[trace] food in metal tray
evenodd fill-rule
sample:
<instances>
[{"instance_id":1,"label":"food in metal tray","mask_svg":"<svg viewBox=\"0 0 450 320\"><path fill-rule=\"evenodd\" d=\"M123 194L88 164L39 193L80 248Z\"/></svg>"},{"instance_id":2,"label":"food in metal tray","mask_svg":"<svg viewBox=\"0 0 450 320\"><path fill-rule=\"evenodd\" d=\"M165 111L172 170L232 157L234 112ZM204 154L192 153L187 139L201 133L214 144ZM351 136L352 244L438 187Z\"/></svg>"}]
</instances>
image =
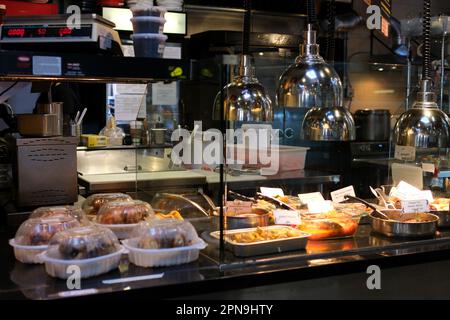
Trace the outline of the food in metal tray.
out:
<instances>
[{"instance_id":1,"label":"food in metal tray","mask_svg":"<svg viewBox=\"0 0 450 320\"><path fill-rule=\"evenodd\" d=\"M295 229L287 228L272 229L264 228L260 228L258 227L255 231L238 233L233 234L228 236L231 241L239 243L252 243L273 240L285 239L295 237L301 236L303 234Z\"/></svg>"}]
</instances>

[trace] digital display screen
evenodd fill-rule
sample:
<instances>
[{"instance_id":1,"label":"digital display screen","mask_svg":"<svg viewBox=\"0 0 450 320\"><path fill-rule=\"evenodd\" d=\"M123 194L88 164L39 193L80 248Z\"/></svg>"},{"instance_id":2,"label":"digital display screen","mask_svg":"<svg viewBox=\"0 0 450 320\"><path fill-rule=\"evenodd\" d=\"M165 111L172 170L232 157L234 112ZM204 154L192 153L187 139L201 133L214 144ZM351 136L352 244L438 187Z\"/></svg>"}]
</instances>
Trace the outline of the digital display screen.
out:
<instances>
[{"instance_id":1,"label":"digital display screen","mask_svg":"<svg viewBox=\"0 0 450 320\"><path fill-rule=\"evenodd\" d=\"M49 26L37 25L29 25L25 26L21 25L3 25L2 28L2 32L1 39L7 39L42 38L79 38L81 37L86 38L90 38L92 33L92 25L81 25L79 29L74 28L70 28L65 25L53 25Z\"/></svg>"}]
</instances>

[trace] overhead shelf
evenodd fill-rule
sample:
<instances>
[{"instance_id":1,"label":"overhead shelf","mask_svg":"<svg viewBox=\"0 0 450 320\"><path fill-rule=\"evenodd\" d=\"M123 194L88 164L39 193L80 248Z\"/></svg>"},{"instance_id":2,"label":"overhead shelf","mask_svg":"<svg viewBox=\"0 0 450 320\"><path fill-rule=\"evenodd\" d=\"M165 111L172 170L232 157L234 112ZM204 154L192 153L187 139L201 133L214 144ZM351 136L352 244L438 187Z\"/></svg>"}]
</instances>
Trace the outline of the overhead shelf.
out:
<instances>
[{"instance_id":1,"label":"overhead shelf","mask_svg":"<svg viewBox=\"0 0 450 320\"><path fill-rule=\"evenodd\" d=\"M64 53L58 54L21 51L6 51L0 50L0 81L50 81L120 83L145 83L159 81L170 81L188 78L190 66L189 60L124 57L95 54L68 54Z\"/></svg>"}]
</instances>

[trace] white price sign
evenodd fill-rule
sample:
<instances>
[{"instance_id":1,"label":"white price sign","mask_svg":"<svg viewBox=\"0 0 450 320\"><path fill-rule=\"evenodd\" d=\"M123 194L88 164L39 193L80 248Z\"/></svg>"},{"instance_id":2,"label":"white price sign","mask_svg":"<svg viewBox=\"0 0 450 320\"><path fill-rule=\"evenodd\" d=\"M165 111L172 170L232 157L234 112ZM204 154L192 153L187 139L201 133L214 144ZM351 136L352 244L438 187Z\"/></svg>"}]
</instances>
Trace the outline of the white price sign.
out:
<instances>
[{"instance_id":1,"label":"white price sign","mask_svg":"<svg viewBox=\"0 0 450 320\"><path fill-rule=\"evenodd\" d=\"M429 211L429 207L428 202L426 199L416 199L414 200L402 200L401 203L403 213L412 213L423 212L427 212Z\"/></svg>"},{"instance_id":2,"label":"white price sign","mask_svg":"<svg viewBox=\"0 0 450 320\"><path fill-rule=\"evenodd\" d=\"M349 186L332 192L330 194L333 202L342 202L346 200L346 196L351 196L355 197L356 195L353 186Z\"/></svg>"},{"instance_id":3,"label":"white price sign","mask_svg":"<svg viewBox=\"0 0 450 320\"><path fill-rule=\"evenodd\" d=\"M319 202L309 202L308 205L308 209L309 213L325 213L334 210L334 208L332 202L333 201L323 201Z\"/></svg>"},{"instance_id":4,"label":"white price sign","mask_svg":"<svg viewBox=\"0 0 450 320\"><path fill-rule=\"evenodd\" d=\"M290 210L283 210L277 209L279 210L274 210L274 216L275 224L280 225L297 225L301 224L301 220L299 212Z\"/></svg>"},{"instance_id":5,"label":"white price sign","mask_svg":"<svg viewBox=\"0 0 450 320\"><path fill-rule=\"evenodd\" d=\"M261 194L265 195L266 196L273 197L280 196L284 196L284 193L282 189L280 188L276 188L260 187Z\"/></svg>"},{"instance_id":6,"label":"white price sign","mask_svg":"<svg viewBox=\"0 0 450 320\"><path fill-rule=\"evenodd\" d=\"M311 202L321 202L326 201L320 192L315 192L311 193L297 194L302 204L307 204Z\"/></svg>"}]
</instances>

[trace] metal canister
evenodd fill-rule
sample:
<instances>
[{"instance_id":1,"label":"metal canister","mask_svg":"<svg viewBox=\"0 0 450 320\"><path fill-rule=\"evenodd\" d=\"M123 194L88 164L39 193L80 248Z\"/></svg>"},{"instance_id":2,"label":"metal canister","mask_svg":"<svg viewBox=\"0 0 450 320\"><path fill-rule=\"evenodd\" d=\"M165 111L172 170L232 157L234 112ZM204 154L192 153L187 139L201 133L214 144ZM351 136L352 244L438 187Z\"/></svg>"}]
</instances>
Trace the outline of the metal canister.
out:
<instances>
[{"instance_id":1,"label":"metal canister","mask_svg":"<svg viewBox=\"0 0 450 320\"><path fill-rule=\"evenodd\" d=\"M39 103L36 108L37 113L40 114L56 114L57 116L57 135L63 135L63 102L54 102L50 103Z\"/></svg>"}]
</instances>

